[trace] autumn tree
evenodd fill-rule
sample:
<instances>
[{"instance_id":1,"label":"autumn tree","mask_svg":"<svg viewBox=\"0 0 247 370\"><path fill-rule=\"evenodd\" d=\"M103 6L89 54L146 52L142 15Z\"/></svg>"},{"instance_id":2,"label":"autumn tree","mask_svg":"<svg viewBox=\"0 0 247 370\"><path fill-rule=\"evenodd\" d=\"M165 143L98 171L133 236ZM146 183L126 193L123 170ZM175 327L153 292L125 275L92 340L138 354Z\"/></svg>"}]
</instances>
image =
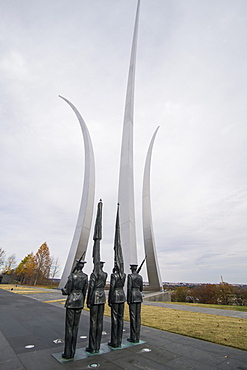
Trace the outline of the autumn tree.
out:
<instances>
[{"instance_id":1,"label":"autumn tree","mask_svg":"<svg viewBox=\"0 0 247 370\"><path fill-rule=\"evenodd\" d=\"M234 287L234 294L235 298L234 302L238 305L243 306L247 300L247 289L239 286L238 287Z\"/></svg>"},{"instance_id":2,"label":"autumn tree","mask_svg":"<svg viewBox=\"0 0 247 370\"><path fill-rule=\"evenodd\" d=\"M29 284L31 285L34 281L36 269L36 265L33 253L29 253L20 263L17 267L15 271L16 275L19 276L19 281L20 279L21 284Z\"/></svg>"},{"instance_id":3,"label":"autumn tree","mask_svg":"<svg viewBox=\"0 0 247 370\"><path fill-rule=\"evenodd\" d=\"M198 302L198 303L211 304L217 304L217 292L216 285L214 284L203 284L198 286L197 286L192 290L191 295L193 296L194 300Z\"/></svg>"},{"instance_id":4,"label":"autumn tree","mask_svg":"<svg viewBox=\"0 0 247 370\"><path fill-rule=\"evenodd\" d=\"M3 272L6 274L10 274L12 272L13 268L16 264L16 258L15 254L13 254L6 259L4 268Z\"/></svg>"},{"instance_id":5,"label":"autumn tree","mask_svg":"<svg viewBox=\"0 0 247 370\"><path fill-rule=\"evenodd\" d=\"M177 287L175 291L175 295L174 300L178 302L186 302L188 296L189 298L190 294L191 293L189 288L184 286L180 286L182 287Z\"/></svg>"},{"instance_id":6,"label":"autumn tree","mask_svg":"<svg viewBox=\"0 0 247 370\"><path fill-rule=\"evenodd\" d=\"M35 262L36 266L35 267L36 271L35 272L35 276L34 285L39 284L46 283L49 278L52 260L51 259L49 248L46 242L39 247L39 248L37 252L34 257Z\"/></svg>"},{"instance_id":7,"label":"autumn tree","mask_svg":"<svg viewBox=\"0 0 247 370\"><path fill-rule=\"evenodd\" d=\"M218 286L217 284L217 295L219 303L227 305L231 303L233 299L234 295L234 287L231 285L225 282L221 282Z\"/></svg>"},{"instance_id":8,"label":"autumn tree","mask_svg":"<svg viewBox=\"0 0 247 370\"><path fill-rule=\"evenodd\" d=\"M59 271L60 266L59 263L59 258L55 258L53 255L51 258L51 260L50 277L52 281L52 283Z\"/></svg>"},{"instance_id":9,"label":"autumn tree","mask_svg":"<svg viewBox=\"0 0 247 370\"><path fill-rule=\"evenodd\" d=\"M4 263L5 257L5 252L2 247L1 249L0 247L0 269L1 267Z\"/></svg>"}]
</instances>

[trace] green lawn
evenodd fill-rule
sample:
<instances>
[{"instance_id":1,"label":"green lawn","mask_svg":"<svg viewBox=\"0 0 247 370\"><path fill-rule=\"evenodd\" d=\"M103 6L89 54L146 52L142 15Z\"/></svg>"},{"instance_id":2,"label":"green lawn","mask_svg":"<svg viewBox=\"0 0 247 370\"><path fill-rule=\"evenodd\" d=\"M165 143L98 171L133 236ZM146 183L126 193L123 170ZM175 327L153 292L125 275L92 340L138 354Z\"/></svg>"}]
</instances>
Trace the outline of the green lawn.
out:
<instances>
[{"instance_id":1,"label":"green lawn","mask_svg":"<svg viewBox=\"0 0 247 370\"><path fill-rule=\"evenodd\" d=\"M226 305L210 304L189 303L182 302L162 302L165 303L181 305L186 305L194 307L202 307L219 309L230 310L238 311L247 312L247 306Z\"/></svg>"},{"instance_id":2,"label":"green lawn","mask_svg":"<svg viewBox=\"0 0 247 370\"><path fill-rule=\"evenodd\" d=\"M219 344L236 348L243 350L247 350L247 319L242 319L216 315L185 311L175 309L142 305L142 325L195 338ZM124 319L129 322L128 306L126 303ZM110 308L106 303L105 308L105 315L110 317Z\"/></svg>"},{"instance_id":3,"label":"green lawn","mask_svg":"<svg viewBox=\"0 0 247 370\"><path fill-rule=\"evenodd\" d=\"M247 320L238 318L208 314L186 311L182 311L173 309L142 305L142 324L151 327L203 340L244 350L247 350Z\"/></svg>"}]
</instances>

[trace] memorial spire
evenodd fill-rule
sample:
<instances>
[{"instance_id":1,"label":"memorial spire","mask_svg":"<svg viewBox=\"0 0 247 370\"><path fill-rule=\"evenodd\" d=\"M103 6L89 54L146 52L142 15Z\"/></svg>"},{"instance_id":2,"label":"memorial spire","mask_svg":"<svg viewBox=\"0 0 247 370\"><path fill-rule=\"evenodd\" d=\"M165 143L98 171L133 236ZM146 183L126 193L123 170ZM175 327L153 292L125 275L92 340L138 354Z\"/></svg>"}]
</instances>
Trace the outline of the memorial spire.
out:
<instances>
[{"instance_id":1,"label":"memorial spire","mask_svg":"<svg viewBox=\"0 0 247 370\"><path fill-rule=\"evenodd\" d=\"M133 118L135 74L137 45L138 27L139 20L140 0L138 0L137 7L134 30L130 61L126 97L124 117L122 137L122 142L120 164L119 182L118 197L118 201L121 205L120 209L121 237L125 265L128 269L130 263L137 263L136 231L135 220L134 184L133 165Z\"/></svg>"}]
</instances>

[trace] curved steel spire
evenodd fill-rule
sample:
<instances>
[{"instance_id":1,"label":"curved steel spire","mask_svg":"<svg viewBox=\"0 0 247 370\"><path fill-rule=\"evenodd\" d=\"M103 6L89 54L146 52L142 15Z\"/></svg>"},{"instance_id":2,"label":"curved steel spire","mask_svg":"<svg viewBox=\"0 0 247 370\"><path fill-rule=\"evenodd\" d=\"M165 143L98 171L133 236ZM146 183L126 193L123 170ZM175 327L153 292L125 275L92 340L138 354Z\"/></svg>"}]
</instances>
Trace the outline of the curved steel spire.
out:
<instances>
[{"instance_id":1,"label":"curved steel spire","mask_svg":"<svg viewBox=\"0 0 247 370\"><path fill-rule=\"evenodd\" d=\"M163 290L161 277L158 262L156 250L153 230L152 215L151 211L150 190L150 175L151 159L154 142L159 126L154 133L149 146L146 159L144 171L143 181L142 204L143 231L145 253L147 257L146 261L147 269L149 284L149 288L155 290Z\"/></svg>"},{"instance_id":2,"label":"curved steel spire","mask_svg":"<svg viewBox=\"0 0 247 370\"><path fill-rule=\"evenodd\" d=\"M95 191L95 169L94 154L90 135L87 127L85 122L76 108L70 101L63 97L58 96L68 103L75 113L77 117L81 127L84 141L85 163L84 179L82 195L80 208L77 222L72 242L67 259L62 276L60 281L59 288L63 288L67 281L69 275L76 260L80 258L83 253L87 250L88 241L91 227L94 203Z\"/></svg>"},{"instance_id":3,"label":"curved steel spire","mask_svg":"<svg viewBox=\"0 0 247 370\"><path fill-rule=\"evenodd\" d=\"M136 58L137 40L139 16L140 0L138 0L135 23L131 54L128 79L123 128L119 179L118 201L120 204L120 210L121 236L123 255L124 255L125 267L129 270L129 263L137 263L136 233L135 218L134 193L133 159L133 116L134 94L135 72Z\"/></svg>"}]
</instances>

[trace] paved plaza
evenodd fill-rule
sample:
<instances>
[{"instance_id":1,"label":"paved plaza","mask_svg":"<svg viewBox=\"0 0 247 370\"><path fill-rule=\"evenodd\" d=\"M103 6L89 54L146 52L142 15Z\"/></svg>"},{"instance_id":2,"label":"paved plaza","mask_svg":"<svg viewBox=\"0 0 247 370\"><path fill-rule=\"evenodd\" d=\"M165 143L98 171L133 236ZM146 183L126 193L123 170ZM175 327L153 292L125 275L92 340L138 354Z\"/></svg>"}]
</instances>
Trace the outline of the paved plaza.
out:
<instances>
[{"instance_id":1,"label":"paved plaza","mask_svg":"<svg viewBox=\"0 0 247 370\"><path fill-rule=\"evenodd\" d=\"M85 369L98 367L103 370L122 369L143 369L147 370L158 369L196 369L201 370L224 369L247 369L247 352L163 331L142 326L141 335L142 343L116 350L110 350L107 344L110 339L110 318L104 317L104 324L101 351L99 355L85 354L85 348L88 343L89 319L89 313L85 311L82 312L77 343L78 353L83 359L62 364L53 356L63 351L64 326L65 314L65 308L58 302L53 302L62 298L60 291L52 290L39 290L35 293L31 294L23 292L19 294L14 294L10 291L0 289L0 370L20 370L25 369L29 370L60 369ZM123 336L125 344L129 333L129 323L125 322Z\"/></svg>"}]
</instances>

